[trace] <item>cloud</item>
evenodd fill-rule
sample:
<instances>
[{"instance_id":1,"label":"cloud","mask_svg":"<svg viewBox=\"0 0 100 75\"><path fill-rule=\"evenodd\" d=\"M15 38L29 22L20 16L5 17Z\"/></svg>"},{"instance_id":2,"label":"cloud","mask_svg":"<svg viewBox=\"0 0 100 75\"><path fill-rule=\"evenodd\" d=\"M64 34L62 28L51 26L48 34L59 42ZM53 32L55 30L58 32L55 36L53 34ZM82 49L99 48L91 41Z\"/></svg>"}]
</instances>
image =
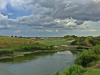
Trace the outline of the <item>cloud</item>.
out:
<instances>
[{"instance_id":1,"label":"cloud","mask_svg":"<svg viewBox=\"0 0 100 75\"><path fill-rule=\"evenodd\" d=\"M58 32L58 30L56 28L56 32Z\"/></svg>"},{"instance_id":2,"label":"cloud","mask_svg":"<svg viewBox=\"0 0 100 75\"><path fill-rule=\"evenodd\" d=\"M95 32L97 30L93 29L89 29L91 30L83 30L81 31L86 31Z\"/></svg>"},{"instance_id":3,"label":"cloud","mask_svg":"<svg viewBox=\"0 0 100 75\"><path fill-rule=\"evenodd\" d=\"M80 24L81 26L84 22L85 21L99 21L100 19L100 4L99 0L97 1L99 2L95 2L95 0L76 0L78 1L72 0L28 0L30 1L24 0L1 0L0 2L2 6L2 9L5 9L7 4L10 3L11 6L16 9L22 10L28 8L26 9L31 9L33 10L32 14L28 16L24 16L18 17L15 19L9 19L7 15L4 16L4 15L0 13L0 22L1 28L4 28L8 26L6 25L11 25L12 27L18 25L26 25L31 27L35 29L42 30L46 28L52 28L65 30L69 30L76 29L80 28ZM9 15L13 15L14 16L13 14L9 13ZM4 7L3 5L4 3Z\"/></svg>"},{"instance_id":4,"label":"cloud","mask_svg":"<svg viewBox=\"0 0 100 75\"><path fill-rule=\"evenodd\" d=\"M43 30L38 30L39 32L43 32Z\"/></svg>"},{"instance_id":5,"label":"cloud","mask_svg":"<svg viewBox=\"0 0 100 75\"><path fill-rule=\"evenodd\" d=\"M78 26L79 25L83 24L84 21L80 20L78 20L75 22Z\"/></svg>"},{"instance_id":6,"label":"cloud","mask_svg":"<svg viewBox=\"0 0 100 75\"><path fill-rule=\"evenodd\" d=\"M13 15L13 13L8 13L8 15Z\"/></svg>"},{"instance_id":7,"label":"cloud","mask_svg":"<svg viewBox=\"0 0 100 75\"><path fill-rule=\"evenodd\" d=\"M12 33L20 33L22 31L19 30L15 30L17 31L13 31Z\"/></svg>"},{"instance_id":8,"label":"cloud","mask_svg":"<svg viewBox=\"0 0 100 75\"><path fill-rule=\"evenodd\" d=\"M25 5L22 5L29 1L25 0L0 0L0 9L2 9L6 10L7 3L8 4L10 4L13 8L18 9L23 9L23 6Z\"/></svg>"},{"instance_id":9,"label":"cloud","mask_svg":"<svg viewBox=\"0 0 100 75\"><path fill-rule=\"evenodd\" d=\"M57 0L49 0L51 1L46 0L42 0L39 2L38 3L41 7L48 8L48 11L44 12L43 15L47 15L53 17L51 18L60 19L65 19L73 17L71 18L75 19L79 21L74 22L79 25L84 23L84 21L99 21L100 19L100 9L99 6L100 8L100 4L99 0L96 4L94 1L90 0L86 1L88 2L86 3L85 4L86 0L81 1L79 0L75 2L74 0L69 0L71 1L67 0L68 1L65 0L61 2L60 0L60 2ZM49 2L49 6L48 4Z\"/></svg>"},{"instance_id":10,"label":"cloud","mask_svg":"<svg viewBox=\"0 0 100 75\"><path fill-rule=\"evenodd\" d=\"M88 31L93 31L93 32L97 30L92 29Z\"/></svg>"},{"instance_id":11,"label":"cloud","mask_svg":"<svg viewBox=\"0 0 100 75\"><path fill-rule=\"evenodd\" d=\"M0 20L4 19L2 20L7 19L8 19L8 18L7 14L5 17L2 13L1 15L1 11L0 14Z\"/></svg>"},{"instance_id":12,"label":"cloud","mask_svg":"<svg viewBox=\"0 0 100 75\"><path fill-rule=\"evenodd\" d=\"M46 32L54 32L51 30L46 30Z\"/></svg>"}]
</instances>

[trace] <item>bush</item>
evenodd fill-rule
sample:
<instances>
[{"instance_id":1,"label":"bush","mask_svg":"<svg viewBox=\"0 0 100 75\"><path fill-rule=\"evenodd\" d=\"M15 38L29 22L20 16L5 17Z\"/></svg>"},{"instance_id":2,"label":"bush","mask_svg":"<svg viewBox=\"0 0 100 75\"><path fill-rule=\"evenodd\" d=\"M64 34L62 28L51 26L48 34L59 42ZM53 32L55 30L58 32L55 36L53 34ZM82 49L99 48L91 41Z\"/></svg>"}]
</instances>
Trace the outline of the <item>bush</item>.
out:
<instances>
[{"instance_id":1,"label":"bush","mask_svg":"<svg viewBox=\"0 0 100 75\"><path fill-rule=\"evenodd\" d=\"M77 43L76 39L75 41L71 42L71 45L75 45Z\"/></svg>"},{"instance_id":2,"label":"bush","mask_svg":"<svg viewBox=\"0 0 100 75\"><path fill-rule=\"evenodd\" d=\"M14 50L12 49L0 49L0 54L13 54L14 52Z\"/></svg>"},{"instance_id":3,"label":"bush","mask_svg":"<svg viewBox=\"0 0 100 75\"><path fill-rule=\"evenodd\" d=\"M100 54L100 45L96 45L93 49L93 50L95 54Z\"/></svg>"},{"instance_id":4,"label":"bush","mask_svg":"<svg viewBox=\"0 0 100 75\"><path fill-rule=\"evenodd\" d=\"M83 49L83 47L82 46L78 46L77 49Z\"/></svg>"},{"instance_id":5,"label":"bush","mask_svg":"<svg viewBox=\"0 0 100 75\"><path fill-rule=\"evenodd\" d=\"M85 72L86 72L86 68L85 70L82 66L74 65L72 66L70 66L69 69L64 72L64 75L80 75ZM57 72L53 75L59 75L59 72Z\"/></svg>"},{"instance_id":6,"label":"bush","mask_svg":"<svg viewBox=\"0 0 100 75\"><path fill-rule=\"evenodd\" d=\"M95 52L91 49L87 50L84 50L81 54L77 56L74 62L76 64L84 66L82 67L87 67L87 65L93 61L95 61L99 60L99 56L95 54Z\"/></svg>"},{"instance_id":7,"label":"bush","mask_svg":"<svg viewBox=\"0 0 100 75\"><path fill-rule=\"evenodd\" d=\"M50 45L50 48L53 48L53 45Z\"/></svg>"},{"instance_id":8,"label":"bush","mask_svg":"<svg viewBox=\"0 0 100 75\"><path fill-rule=\"evenodd\" d=\"M39 50L46 50L55 49L55 47L53 47L46 45L42 44L44 45L36 46L38 45L30 46L24 46L15 48L16 51L26 51Z\"/></svg>"},{"instance_id":9,"label":"bush","mask_svg":"<svg viewBox=\"0 0 100 75\"><path fill-rule=\"evenodd\" d=\"M86 71L82 66L72 65L74 66L70 66L69 69L69 71L65 74L68 75L82 75L80 74Z\"/></svg>"},{"instance_id":10,"label":"bush","mask_svg":"<svg viewBox=\"0 0 100 75\"><path fill-rule=\"evenodd\" d=\"M90 44L95 45L94 42L93 38L92 40L91 38L89 41Z\"/></svg>"},{"instance_id":11,"label":"bush","mask_svg":"<svg viewBox=\"0 0 100 75\"><path fill-rule=\"evenodd\" d=\"M53 75L59 75L59 71L58 71Z\"/></svg>"}]
</instances>

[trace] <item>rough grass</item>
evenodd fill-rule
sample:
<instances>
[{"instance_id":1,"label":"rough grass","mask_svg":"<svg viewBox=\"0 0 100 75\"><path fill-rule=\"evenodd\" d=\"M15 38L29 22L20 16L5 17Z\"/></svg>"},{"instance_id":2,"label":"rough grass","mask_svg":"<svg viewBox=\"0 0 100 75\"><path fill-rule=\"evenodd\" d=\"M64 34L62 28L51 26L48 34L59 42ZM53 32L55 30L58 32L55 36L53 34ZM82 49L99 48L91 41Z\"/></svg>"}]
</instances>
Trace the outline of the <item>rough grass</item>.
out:
<instances>
[{"instance_id":1,"label":"rough grass","mask_svg":"<svg viewBox=\"0 0 100 75\"><path fill-rule=\"evenodd\" d=\"M16 37L12 37L0 36L0 52L1 56L3 54L12 54L16 51L21 51L19 52L23 51L21 52L28 51L26 52L31 51L32 51L35 50L33 51L38 50L56 50L54 49L56 48L51 45L41 44L38 42L31 39L22 38Z\"/></svg>"},{"instance_id":2,"label":"rough grass","mask_svg":"<svg viewBox=\"0 0 100 75\"><path fill-rule=\"evenodd\" d=\"M15 37L17 38L13 37L0 36L0 49L11 48L19 47L24 46L28 46L39 45L39 43L35 41L30 39L21 38Z\"/></svg>"},{"instance_id":3,"label":"rough grass","mask_svg":"<svg viewBox=\"0 0 100 75\"><path fill-rule=\"evenodd\" d=\"M50 38L52 39L44 40L38 40L38 42L42 44L53 45L68 45L72 42L67 42L67 39L62 39L54 38Z\"/></svg>"},{"instance_id":4,"label":"rough grass","mask_svg":"<svg viewBox=\"0 0 100 75\"><path fill-rule=\"evenodd\" d=\"M83 75L100 75L100 69L90 69L88 70L86 70L88 71L82 74Z\"/></svg>"}]
</instances>

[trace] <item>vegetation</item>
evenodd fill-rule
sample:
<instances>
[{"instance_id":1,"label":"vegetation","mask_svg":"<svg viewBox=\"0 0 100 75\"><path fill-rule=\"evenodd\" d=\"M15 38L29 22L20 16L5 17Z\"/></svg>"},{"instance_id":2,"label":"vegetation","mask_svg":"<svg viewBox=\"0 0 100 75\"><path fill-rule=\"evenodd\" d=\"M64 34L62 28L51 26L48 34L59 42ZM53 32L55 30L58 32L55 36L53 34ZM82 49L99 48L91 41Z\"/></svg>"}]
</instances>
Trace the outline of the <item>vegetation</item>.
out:
<instances>
[{"instance_id":1,"label":"vegetation","mask_svg":"<svg viewBox=\"0 0 100 75\"><path fill-rule=\"evenodd\" d=\"M81 66L75 65L74 65L72 66L71 66L63 72L61 73L57 72L53 75L80 75L84 73L85 72L87 71Z\"/></svg>"},{"instance_id":2,"label":"vegetation","mask_svg":"<svg viewBox=\"0 0 100 75\"><path fill-rule=\"evenodd\" d=\"M80 45L76 48L78 49L82 49L84 48Z\"/></svg>"},{"instance_id":3,"label":"vegetation","mask_svg":"<svg viewBox=\"0 0 100 75\"><path fill-rule=\"evenodd\" d=\"M81 53L79 54L75 60L75 64L82 65L84 67L92 66L90 64L95 61L99 61L100 59L100 45L96 45L93 49L85 50Z\"/></svg>"},{"instance_id":4,"label":"vegetation","mask_svg":"<svg viewBox=\"0 0 100 75\"><path fill-rule=\"evenodd\" d=\"M13 54L14 52L14 50L12 49L0 49L0 54Z\"/></svg>"},{"instance_id":5,"label":"vegetation","mask_svg":"<svg viewBox=\"0 0 100 75\"><path fill-rule=\"evenodd\" d=\"M42 44L53 45L68 45L72 42L67 42L68 39L62 38L50 38L48 39L42 40L38 40L38 42Z\"/></svg>"},{"instance_id":6,"label":"vegetation","mask_svg":"<svg viewBox=\"0 0 100 75\"><path fill-rule=\"evenodd\" d=\"M76 36L75 41L71 42L71 45L80 45L76 48L79 49L83 49L83 52L79 52L77 55L76 60L75 58L74 63L76 64L73 66L71 66L61 73L57 72L53 75L99 75L100 73L100 36L96 37L89 36L87 37L77 37ZM82 45L87 46L93 47L93 49L91 49L85 50L82 46ZM81 69L76 68L75 70L75 65L77 65L80 66L80 64L83 69L82 73L81 70ZM68 36L65 37L68 38Z\"/></svg>"},{"instance_id":7,"label":"vegetation","mask_svg":"<svg viewBox=\"0 0 100 75\"><path fill-rule=\"evenodd\" d=\"M76 40L72 42L71 45L83 45L92 47L96 45L96 44L100 44L100 38L99 37L95 37L90 36L86 37L78 37L75 39Z\"/></svg>"},{"instance_id":8,"label":"vegetation","mask_svg":"<svg viewBox=\"0 0 100 75\"><path fill-rule=\"evenodd\" d=\"M42 50L55 50L55 47L51 46L53 45L40 44L39 42L29 39L22 38L16 37L14 37L10 36L12 37L0 36L0 54L14 54L15 51L29 51Z\"/></svg>"},{"instance_id":9,"label":"vegetation","mask_svg":"<svg viewBox=\"0 0 100 75\"><path fill-rule=\"evenodd\" d=\"M74 35L71 36L67 35L67 36L62 37L64 38L50 38L42 40L41 41L39 37L36 37L36 40L38 41L31 40L33 39L28 39L21 37L16 37L18 36L12 37L14 36L8 37L4 36L0 36L0 55L5 54L5 55L7 54L18 55L16 54L22 55L19 53L29 52L40 51L40 50L42 51L47 50L47 51L51 50L55 50L55 47L52 45L70 45L68 44L75 45L80 45L76 48L79 49L83 49L83 50L83 52L82 53L78 53L78 54L74 62L76 64L72 66L71 66L68 68L63 72L62 73L56 72L55 75L98 75L100 73L99 70L95 69L95 68L87 70L84 69L84 67L89 67L94 65L98 63L99 60L100 62L100 37L94 37L90 36L86 37L78 37ZM82 45L93 47L93 49L84 50L86 49L84 49L83 48ZM73 40L71 39L75 39L75 41L71 42L67 42L67 40Z\"/></svg>"}]
</instances>

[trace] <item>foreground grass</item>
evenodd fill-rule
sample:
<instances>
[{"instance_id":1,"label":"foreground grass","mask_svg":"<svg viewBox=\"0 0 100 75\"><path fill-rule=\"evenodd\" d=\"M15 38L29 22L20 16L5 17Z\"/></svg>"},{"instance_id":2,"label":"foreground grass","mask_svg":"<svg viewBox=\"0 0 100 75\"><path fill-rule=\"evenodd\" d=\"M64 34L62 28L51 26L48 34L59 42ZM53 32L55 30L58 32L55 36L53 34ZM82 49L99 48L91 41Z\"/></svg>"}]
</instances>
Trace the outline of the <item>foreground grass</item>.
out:
<instances>
[{"instance_id":1,"label":"foreground grass","mask_svg":"<svg viewBox=\"0 0 100 75\"><path fill-rule=\"evenodd\" d=\"M83 68L84 67L77 65L80 67L76 68L78 67L75 68L75 64L73 68L72 66L68 68L67 68L62 72L61 73L57 72L54 74L51 75L100 75L100 64L99 64L97 68L97 65L95 65L91 67ZM100 63L100 61L98 62Z\"/></svg>"},{"instance_id":2,"label":"foreground grass","mask_svg":"<svg viewBox=\"0 0 100 75\"><path fill-rule=\"evenodd\" d=\"M62 39L54 38L49 38L51 39L42 40L38 40L38 42L42 44L53 45L68 45L72 42L67 42L67 39L63 39L62 37Z\"/></svg>"}]
</instances>

